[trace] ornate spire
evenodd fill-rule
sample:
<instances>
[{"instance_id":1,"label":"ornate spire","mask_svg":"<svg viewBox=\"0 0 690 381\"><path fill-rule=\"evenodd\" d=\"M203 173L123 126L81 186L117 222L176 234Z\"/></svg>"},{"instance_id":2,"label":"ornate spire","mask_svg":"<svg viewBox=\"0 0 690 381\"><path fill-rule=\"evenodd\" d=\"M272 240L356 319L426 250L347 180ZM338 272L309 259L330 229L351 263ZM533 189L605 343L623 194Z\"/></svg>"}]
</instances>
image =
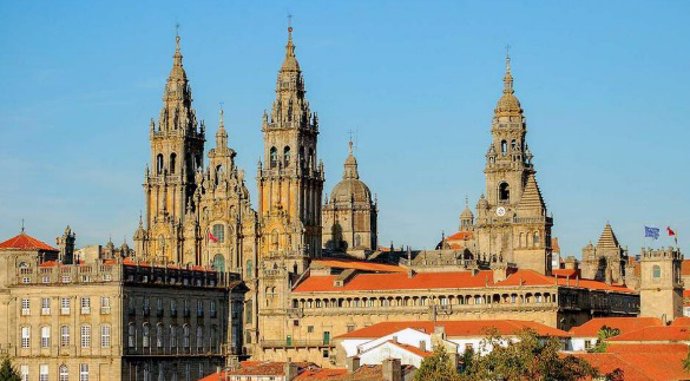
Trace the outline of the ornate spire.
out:
<instances>
[{"instance_id":1,"label":"ornate spire","mask_svg":"<svg viewBox=\"0 0 690 381\"><path fill-rule=\"evenodd\" d=\"M216 147L226 147L227 145L228 134L224 127L224 111L221 103L219 114L219 126L216 135Z\"/></svg>"},{"instance_id":2,"label":"ornate spire","mask_svg":"<svg viewBox=\"0 0 690 381\"><path fill-rule=\"evenodd\" d=\"M506 54L505 64L506 66L504 78L503 80L504 84L503 94L498 102L495 110L496 116L518 116L522 115L522 109L519 101L514 94L513 79L511 67L511 61L510 56Z\"/></svg>"},{"instance_id":3,"label":"ornate spire","mask_svg":"<svg viewBox=\"0 0 690 381\"><path fill-rule=\"evenodd\" d=\"M353 153L353 144L352 140L349 140L348 145L349 153L344 165L344 172L343 179L359 179L358 170L358 165L355 157Z\"/></svg>"},{"instance_id":4,"label":"ornate spire","mask_svg":"<svg viewBox=\"0 0 690 381\"><path fill-rule=\"evenodd\" d=\"M184 130L190 132L196 131L197 125L196 115L192 107L192 96L186 73L183 66L180 44L180 37L177 33L175 37L176 43L175 52L173 56L173 64L168 78L166 84L163 96L163 107L161 111L159 122L159 130L163 131L168 130Z\"/></svg>"},{"instance_id":5,"label":"ornate spire","mask_svg":"<svg viewBox=\"0 0 690 381\"><path fill-rule=\"evenodd\" d=\"M508 93L512 94L514 93L513 84L513 79L511 69L510 60L510 56L508 52L506 54L505 64L506 66L506 72L504 78L504 93Z\"/></svg>"},{"instance_id":6,"label":"ornate spire","mask_svg":"<svg viewBox=\"0 0 690 381\"><path fill-rule=\"evenodd\" d=\"M285 58L281 68L281 72L299 72L300 70L299 64L296 58L295 53L295 46L293 42L292 33L293 29L291 25L288 28L288 40L286 46Z\"/></svg>"}]
</instances>

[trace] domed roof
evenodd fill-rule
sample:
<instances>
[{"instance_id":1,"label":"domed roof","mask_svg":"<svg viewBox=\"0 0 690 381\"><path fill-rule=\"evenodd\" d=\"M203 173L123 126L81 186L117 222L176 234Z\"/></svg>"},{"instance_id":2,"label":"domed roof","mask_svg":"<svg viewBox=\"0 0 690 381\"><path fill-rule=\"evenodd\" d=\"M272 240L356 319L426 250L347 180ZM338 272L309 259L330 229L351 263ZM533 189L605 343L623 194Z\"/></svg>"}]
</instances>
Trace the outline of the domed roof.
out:
<instances>
[{"instance_id":1,"label":"domed roof","mask_svg":"<svg viewBox=\"0 0 690 381\"><path fill-rule=\"evenodd\" d=\"M345 161L343 179L332 189L330 200L331 203L340 203L352 201L356 203L361 202L371 203L371 193L367 185L359 179L358 170L358 165L356 159L353 154L352 147L352 140L349 143L349 155Z\"/></svg>"},{"instance_id":2,"label":"domed roof","mask_svg":"<svg viewBox=\"0 0 690 381\"><path fill-rule=\"evenodd\" d=\"M522 114L522 109L519 101L514 94L513 81L510 64L510 57L506 56L506 73L504 77L504 87L503 94L497 103L495 112L498 116Z\"/></svg>"},{"instance_id":3,"label":"domed roof","mask_svg":"<svg viewBox=\"0 0 690 381\"><path fill-rule=\"evenodd\" d=\"M460 216L461 219L470 219L474 217L472 212L471 211L467 206L463 211Z\"/></svg>"}]
</instances>

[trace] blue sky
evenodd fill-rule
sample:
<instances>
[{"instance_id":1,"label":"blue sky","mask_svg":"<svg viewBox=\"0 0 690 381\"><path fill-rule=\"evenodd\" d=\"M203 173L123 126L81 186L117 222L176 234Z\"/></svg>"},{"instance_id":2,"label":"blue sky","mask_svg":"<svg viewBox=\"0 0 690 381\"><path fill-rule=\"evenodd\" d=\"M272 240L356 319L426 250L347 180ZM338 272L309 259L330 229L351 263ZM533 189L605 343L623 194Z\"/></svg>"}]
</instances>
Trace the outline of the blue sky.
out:
<instances>
[{"instance_id":1,"label":"blue sky","mask_svg":"<svg viewBox=\"0 0 690 381\"><path fill-rule=\"evenodd\" d=\"M284 53L287 14L292 12L298 58L303 69L312 109L320 113L320 155L327 168L327 191L341 178L349 130L355 131L360 174L380 199L379 242L433 247L443 231L455 232L466 194L473 205L484 190L483 167L493 109L501 91L506 43L510 44L516 91L528 119L528 141L534 155L541 190L555 219L554 235L559 237L564 254L577 255L589 240L596 241L606 221L610 221L623 244L636 254L643 243L643 225L673 226L683 248L690 249L690 163L689 142L690 34L690 1L482 2L337 1L243 2L92 2L0 2L0 152L0 238L17 234L22 217L30 233L51 243L69 223L78 234L78 246L132 237L143 202L141 183L149 157L148 120L160 113L162 89L173 59L175 23L181 23L182 48L198 115L207 121L209 138L215 133L219 102L224 102L230 145L238 151L237 164L247 170L250 189L255 196L255 168L262 149L260 126L262 112L272 104L276 74ZM654 245L671 243L667 238Z\"/></svg>"}]
</instances>

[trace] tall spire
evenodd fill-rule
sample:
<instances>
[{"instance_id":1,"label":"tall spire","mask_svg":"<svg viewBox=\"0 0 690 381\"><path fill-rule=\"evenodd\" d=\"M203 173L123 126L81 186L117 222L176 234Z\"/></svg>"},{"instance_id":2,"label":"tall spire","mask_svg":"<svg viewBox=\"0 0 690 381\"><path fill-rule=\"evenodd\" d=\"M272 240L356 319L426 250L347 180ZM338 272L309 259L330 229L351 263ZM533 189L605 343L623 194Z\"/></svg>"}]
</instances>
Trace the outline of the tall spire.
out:
<instances>
[{"instance_id":1,"label":"tall spire","mask_svg":"<svg viewBox=\"0 0 690 381\"><path fill-rule=\"evenodd\" d=\"M353 153L353 141L350 139L348 143L348 156L345 162L344 167L344 172L343 179L359 179L358 170L358 165L355 157Z\"/></svg>"},{"instance_id":2,"label":"tall spire","mask_svg":"<svg viewBox=\"0 0 690 381\"><path fill-rule=\"evenodd\" d=\"M509 51L507 51L505 60L506 70L504 78L504 88L503 92L512 94L514 93L513 84L513 79L511 69L511 61L509 53Z\"/></svg>"},{"instance_id":3,"label":"tall spire","mask_svg":"<svg viewBox=\"0 0 690 381\"><path fill-rule=\"evenodd\" d=\"M227 145L228 134L224 127L224 111L221 103L219 114L219 125L218 129L216 133L216 147L226 147Z\"/></svg>"},{"instance_id":4,"label":"tall spire","mask_svg":"<svg viewBox=\"0 0 690 381\"><path fill-rule=\"evenodd\" d=\"M505 60L505 67L506 65L505 74L503 79L504 85L503 94L497 104L495 111L496 116L518 116L522 114L522 109L519 101L514 94L513 79L511 67L511 59L509 54L507 52Z\"/></svg>"},{"instance_id":5,"label":"tall spire","mask_svg":"<svg viewBox=\"0 0 690 381\"><path fill-rule=\"evenodd\" d=\"M288 28L288 40L286 45L285 58L281 68L281 72L289 72L300 71L299 65L295 55L295 46L293 42L292 34L293 30L291 24Z\"/></svg>"}]
</instances>

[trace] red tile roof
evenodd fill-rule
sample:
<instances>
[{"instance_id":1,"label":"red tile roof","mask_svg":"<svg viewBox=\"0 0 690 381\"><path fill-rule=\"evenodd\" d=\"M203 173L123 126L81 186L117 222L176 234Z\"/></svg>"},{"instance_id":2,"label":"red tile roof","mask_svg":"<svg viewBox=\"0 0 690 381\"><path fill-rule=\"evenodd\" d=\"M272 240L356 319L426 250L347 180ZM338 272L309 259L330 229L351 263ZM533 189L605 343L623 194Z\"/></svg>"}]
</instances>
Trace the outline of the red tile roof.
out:
<instances>
[{"instance_id":1,"label":"red tile roof","mask_svg":"<svg viewBox=\"0 0 690 381\"><path fill-rule=\"evenodd\" d=\"M471 271L431 273L417 273L411 278L405 273L355 274L352 279L347 282L341 287L334 287L335 276L310 276L295 287L294 292L314 292L331 291L336 292L362 290L393 290L459 288L475 288L484 287L493 283L493 272L486 270L473 275Z\"/></svg>"},{"instance_id":2,"label":"red tile roof","mask_svg":"<svg viewBox=\"0 0 690 381\"><path fill-rule=\"evenodd\" d=\"M380 272L406 272L406 269L399 266L363 261L358 261L335 258L330 258L326 259L316 260L312 261L311 266L318 267L343 268L344 269L353 269L365 271Z\"/></svg>"},{"instance_id":3,"label":"red tile roof","mask_svg":"<svg viewBox=\"0 0 690 381\"><path fill-rule=\"evenodd\" d=\"M579 326L571 328L569 332L574 336L585 337L596 337L600 329L604 326L617 329L621 332L618 334L623 334L643 328L652 326L659 327L664 326L660 319L652 317L605 317L603 318L594 318Z\"/></svg>"},{"instance_id":4,"label":"red tile roof","mask_svg":"<svg viewBox=\"0 0 690 381\"><path fill-rule=\"evenodd\" d=\"M363 365L354 372L350 373L345 369L331 369L311 368L306 370L294 379L294 381L309 381L313 380L334 381L381 381L383 378L381 365ZM402 366L403 379L407 379L410 372L415 369L412 365Z\"/></svg>"},{"instance_id":5,"label":"red tile roof","mask_svg":"<svg viewBox=\"0 0 690 381\"><path fill-rule=\"evenodd\" d=\"M665 344L619 345L610 344L607 348L605 353L578 353L574 355L587 361L593 366L599 369L600 373L606 374L618 369L623 370L623 378L627 381L690 380L690 372L686 372L683 368L682 362L688 354L688 346L684 344Z\"/></svg>"},{"instance_id":6,"label":"red tile roof","mask_svg":"<svg viewBox=\"0 0 690 381\"><path fill-rule=\"evenodd\" d=\"M671 324L671 326L690 326L690 317L682 316L684 317L679 317L673 320L673 321Z\"/></svg>"},{"instance_id":7,"label":"red tile roof","mask_svg":"<svg viewBox=\"0 0 690 381\"><path fill-rule=\"evenodd\" d=\"M446 238L447 241L461 241L468 240L472 239L473 235L473 232L469 231L460 231L451 235Z\"/></svg>"},{"instance_id":8,"label":"red tile roof","mask_svg":"<svg viewBox=\"0 0 690 381\"><path fill-rule=\"evenodd\" d=\"M552 275L556 277L569 278L575 279L580 273L581 272L577 269L553 269L552 271Z\"/></svg>"},{"instance_id":9,"label":"red tile roof","mask_svg":"<svg viewBox=\"0 0 690 381\"><path fill-rule=\"evenodd\" d=\"M390 343L411 353L424 358L431 356L433 353L429 351L425 351L417 347L410 345L401 343L394 341L389 341Z\"/></svg>"},{"instance_id":10,"label":"red tile roof","mask_svg":"<svg viewBox=\"0 0 690 381\"><path fill-rule=\"evenodd\" d=\"M499 286L534 286L553 285L557 283L559 286L563 286L575 288L581 288L598 290L623 292L630 293L635 293L635 290L628 288L624 285L616 284L609 285L604 282L587 279L568 279L543 275L531 270L524 269L517 271L509 276L503 281L495 284Z\"/></svg>"},{"instance_id":11,"label":"red tile roof","mask_svg":"<svg viewBox=\"0 0 690 381\"><path fill-rule=\"evenodd\" d=\"M35 238L30 236L24 232L21 232L20 234L5 241L0 243L0 250L16 250L31 251L35 250L48 251L59 251L59 250Z\"/></svg>"},{"instance_id":12,"label":"red tile roof","mask_svg":"<svg viewBox=\"0 0 690 381\"><path fill-rule=\"evenodd\" d=\"M284 375L285 369L285 362L257 361L242 361L239 368L234 370L226 369L220 372L215 372L199 380L200 381L221 381L226 380L228 376L236 375L259 376L280 376ZM314 367L314 365L310 363L301 363L294 363L297 367L299 371L310 367Z\"/></svg>"},{"instance_id":13,"label":"red tile roof","mask_svg":"<svg viewBox=\"0 0 690 381\"><path fill-rule=\"evenodd\" d=\"M338 336L337 338L378 338L409 328L415 329L429 333L433 333L435 327L440 326L444 327L447 337L470 337L485 336L488 330L495 328L502 335L513 335L524 329L532 329L542 336L567 337L571 336L567 332L532 321L508 320L481 320L479 321L439 321L435 322L427 321L413 321L383 322Z\"/></svg>"},{"instance_id":14,"label":"red tile roof","mask_svg":"<svg viewBox=\"0 0 690 381\"><path fill-rule=\"evenodd\" d=\"M652 326L643 328L623 334L611 338L606 341L613 343L616 342L645 342L649 341L658 342L667 342L690 341L690 327L680 326L668 326L656 327Z\"/></svg>"},{"instance_id":15,"label":"red tile roof","mask_svg":"<svg viewBox=\"0 0 690 381\"><path fill-rule=\"evenodd\" d=\"M690 275L690 259L686 259L682 261L681 268L681 275L685 276Z\"/></svg>"}]
</instances>

